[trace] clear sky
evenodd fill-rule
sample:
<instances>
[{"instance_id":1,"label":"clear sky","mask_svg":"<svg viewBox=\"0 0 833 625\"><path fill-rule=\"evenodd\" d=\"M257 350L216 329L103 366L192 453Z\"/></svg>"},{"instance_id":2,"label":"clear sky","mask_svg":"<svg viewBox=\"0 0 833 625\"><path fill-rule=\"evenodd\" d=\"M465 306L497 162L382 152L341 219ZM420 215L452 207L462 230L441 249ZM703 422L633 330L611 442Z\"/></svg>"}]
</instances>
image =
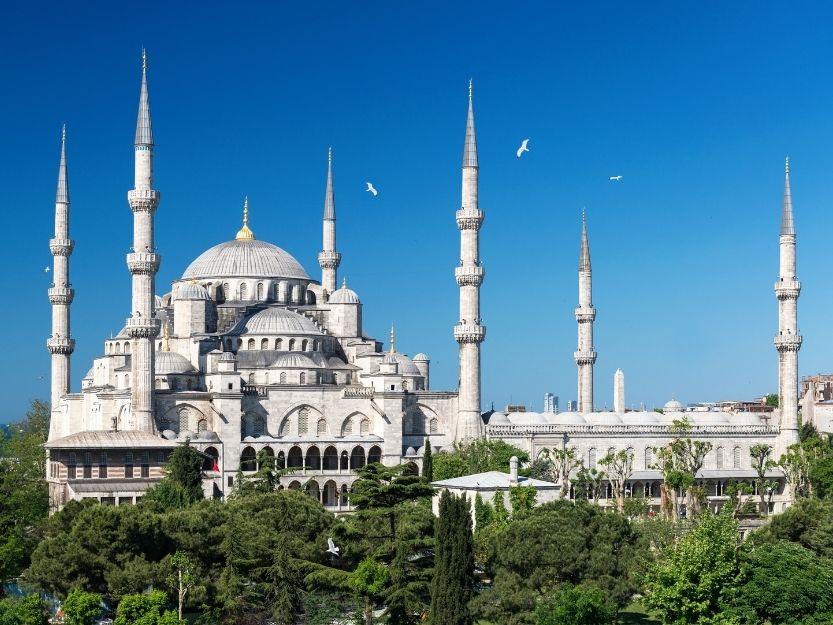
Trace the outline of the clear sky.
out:
<instances>
[{"instance_id":1,"label":"clear sky","mask_svg":"<svg viewBox=\"0 0 833 625\"><path fill-rule=\"evenodd\" d=\"M575 396L577 272L581 207L587 206L594 279L597 408L612 405L612 379L617 366L625 371L627 405L660 405L673 396L685 402L754 397L777 389L775 282L784 157L790 155L798 237L799 325L805 340L799 359L800 376L833 370L830 279L833 184L833 10L827 2L755 2L458 2L71 2L7 4L0 26L0 117L3 121L0 179L4 193L0 222L6 300L1 310L6 346L0 368L7 390L0 421L18 418L33 397L48 398L50 309L46 295L61 123L68 123L72 237L71 280L77 292L72 308L73 390L103 347L103 339L121 328L130 308L130 277L124 262L132 237L132 215L125 198L133 178L133 139L139 90L141 46L147 47L160 205L156 219L157 245L163 257L157 290L165 293L194 257L238 231L243 195L249 195L255 235L287 249L317 278L327 147L334 148L340 272L363 299L365 330L386 342L391 321L396 324L398 350L432 357L432 388L456 389L458 294L452 271L460 258L457 225L468 78L473 77L480 163L480 203L487 216L481 234L481 256L487 271L482 291L482 317L489 330L483 349L483 406L523 403L540 411L544 391L555 392L564 404ZM515 149L528 136L531 152L516 160ZM381 191L375 200L363 188L368 179Z\"/></svg>"}]
</instances>

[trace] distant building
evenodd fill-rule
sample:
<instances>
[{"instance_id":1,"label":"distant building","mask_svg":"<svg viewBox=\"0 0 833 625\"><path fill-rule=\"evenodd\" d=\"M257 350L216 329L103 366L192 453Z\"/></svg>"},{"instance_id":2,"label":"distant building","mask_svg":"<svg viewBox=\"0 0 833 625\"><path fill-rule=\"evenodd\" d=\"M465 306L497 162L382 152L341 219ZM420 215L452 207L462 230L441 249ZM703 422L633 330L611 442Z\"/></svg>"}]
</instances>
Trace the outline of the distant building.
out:
<instances>
[{"instance_id":1,"label":"distant building","mask_svg":"<svg viewBox=\"0 0 833 625\"><path fill-rule=\"evenodd\" d=\"M559 397L551 393L545 393L544 397L544 401L543 412L548 413L557 413L558 411Z\"/></svg>"}]
</instances>

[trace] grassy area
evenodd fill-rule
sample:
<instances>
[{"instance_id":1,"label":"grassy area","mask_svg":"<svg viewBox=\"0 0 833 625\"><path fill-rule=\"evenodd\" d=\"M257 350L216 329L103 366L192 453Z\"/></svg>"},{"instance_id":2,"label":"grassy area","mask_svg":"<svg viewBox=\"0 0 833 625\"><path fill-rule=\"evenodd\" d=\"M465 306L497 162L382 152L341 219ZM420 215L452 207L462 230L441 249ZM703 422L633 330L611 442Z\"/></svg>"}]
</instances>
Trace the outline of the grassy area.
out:
<instances>
[{"instance_id":1,"label":"grassy area","mask_svg":"<svg viewBox=\"0 0 833 625\"><path fill-rule=\"evenodd\" d=\"M620 622L624 625L645 625L655 623L659 623L659 621L651 617L651 616L647 610L641 603L637 601L628 606L620 612Z\"/></svg>"}]
</instances>

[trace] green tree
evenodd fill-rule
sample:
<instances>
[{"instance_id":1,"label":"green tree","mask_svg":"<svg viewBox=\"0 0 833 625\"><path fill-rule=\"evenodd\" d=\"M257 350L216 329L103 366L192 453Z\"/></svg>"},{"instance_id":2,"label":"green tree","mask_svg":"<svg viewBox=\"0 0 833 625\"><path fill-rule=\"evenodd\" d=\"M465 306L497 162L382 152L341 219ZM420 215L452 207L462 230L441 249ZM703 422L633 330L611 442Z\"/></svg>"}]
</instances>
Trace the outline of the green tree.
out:
<instances>
[{"instance_id":1,"label":"green tree","mask_svg":"<svg viewBox=\"0 0 833 625\"><path fill-rule=\"evenodd\" d=\"M612 488L616 502L616 508L619 513L624 512L625 494L627 483L633 472L633 451L629 450L619 450L621 451L609 453L598 462L605 467L605 471L609 482Z\"/></svg>"},{"instance_id":2,"label":"green tree","mask_svg":"<svg viewBox=\"0 0 833 625\"><path fill-rule=\"evenodd\" d=\"M48 625L48 614L47 607L37 594L33 594L17 599L8 599L0 600L0 625Z\"/></svg>"},{"instance_id":3,"label":"green tree","mask_svg":"<svg viewBox=\"0 0 833 625\"><path fill-rule=\"evenodd\" d=\"M349 584L356 594L364 600L365 605L362 612L365 625L372 625L373 620L373 606L375 601L380 599L384 591L387 587L390 579L388 569L382 564L367 556L349 577Z\"/></svg>"},{"instance_id":4,"label":"green tree","mask_svg":"<svg viewBox=\"0 0 833 625\"><path fill-rule=\"evenodd\" d=\"M597 504L602 492L604 481L607 475L604 471L594 468L586 468L582 465L578 470L575 487L576 498L580 500L587 500Z\"/></svg>"},{"instance_id":5,"label":"green tree","mask_svg":"<svg viewBox=\"0 0 833 625\"><path fill-rule=\"evenodd\" d=\"M433 481L433 456L430 441L427 437L424 440L423 461L421 475L429 482Z\"/></svg>"},{"instance_id":6,"label":"green tree","mask_svg":"<svg viewBox=\"0 0 833 625\"><path fill-rule=\"evenodd\" d=\"M183 620L183 606L188 593L196 583L197 579L196 565L186 552L178 551L170 558L170 563L173 570L172 574L168 579L169 586L173 588L177 596L178 612L178 619Z\"/></svg>"},{"instance_id":7,"label":"green tree","mask_svg":"<svg viewBox=\"0 0 833 625\"><path fill-rule=\"evenodd\" d=\"M433 473L434 481L443 480L490 471L498 471L509 472L509 461L512 456L517 456L521 464L529 462L529 454L500 440L477 439L470 442L456 445L454 452L440 452L433 457Z\"/></svg>"},{"instance_id":8,"label":"green tree","mask_svg":"<svg viewBox=\"0 0 833 625\"><path fill-rule=\"evenodd\" d=\"M777 482L771 480L767 480L765 474L774 467L776 463L770 459L772 452L772 447L764 443L758 443L750 448L750 455L753 469L755 470L757 477L756 482L760 499L760 513L763 515L768 515L769 507L766 497L767 493L771 494L777 486Z\"/></svg>"},{"instance_id":9,"label":"green tree","mask_svg":"<svg viewBox=\"0 0 833 625\"><path fill-rule=\"evenodd\" d=\"M102 597L100 594L87 592L80 589L75 589L70 592L63 603L62 608L65 615L65 621L67 625L92 625L102 612Z\"/></svg>"},{"instance_id":10,"label":"green tree","mask_svg":"<svg viewBox=\"0 0 833 625\"><path fill-rule=\"evenodd\" d=\"M509 488L509 497L512 508L512 512L513 516L520 513L531 510L535 505L537 494L537 489L533 486L522 486L513 486Z\"/></svg>"},{"instance_id":11,"label":"green tree","mask_svg":"<svg viewBox=\"0 0 833 625\"><path fill-rule=\"evenodd\" d=\"M725 591L731 590L739 570L738 557L739 532L737 522L725 511L718 515L704 514L695 529L663 552L657 560L649 569L644 580L645 604L658 615L663 625L680 625L711 624L724 610Z\"/></svg>"},{"instance_id":12,"label":"green tree","mask_svg":"<svg viewBox=\"0 0 833 625\"><path fill-rule=\"evenodd\" d=\"M168 600L165 592L156 590L146 594L136 594L124 596L119 604L114 621L114 625L175 625L181 622L173 610L166 610Z\"/></svg>"},{"instance_id":13,"label":"green tree","mask_svg":"<svg viewBox=\"0 0 833 625\"><path fill-rule=\"evenodd\" d=\"M489 504L484 502L480 493L477 493L475 497L474 507L475 521L475 531L487 526L492 522L493 510Z\"/></svg>"},{"instance_id":14,"label":"green tree","mask_svg":"<svg viewBox=\"0 0 833 625\"><path fill-rule=\"evenodd\" d=\"M492 505L493 509L492 522L498 525L503 525L507 523L509 519L509 511L506 509L504 493L500 491L496 491L493 497Z\"/></svg>"},{"instance_id":15,"label":"green tree","mask_svg":"<svg viewBox=\"0 0 833 625\"><path fill-rule=\"evenodd\" d=\"M430 618L432 623L447 625L469 625L473 622L468 606L473 593L474 579L474 562L470 507L466 496L454 496L444 490L440 498L436 535L436 549L434 579L432 584Z\"/></svg>"},{"instance_id":16,"label":"green tree","mask_svg":"<svg viewBox=\"0 0 833 625\"><path fill-rule=\"evenodd\" d=\"M771 393L773 394L768 394L764 396L764 405L775 408L779 408L779 397L777 393Z\"/></svg>"},{"instance_id":17,"label":"green tree","mask_svg":"<svg viewBox=\"0 0 833 625\"><path fill-rule=\"evenodd\" d=\"M833 501L802 498L785 511L772 517L764 527L750 535L749 542L754 545L772 544L782 540L796 543L812 551L820 558L833 559Z\"/></svg>"},{"instance_id":18,"label":"green tree","mask_svg":"<svg viewBox=\"0 0 833 625\"><path fill-rule=\"evenodd\" d=\"M202 487L202 470L203 456L187 443L177 447L171 452L166 468L166 476L157 485L146 492L145 500L158 502L165 509L186 507L204 498Z\"/></svg>"},{"instance_id":19,"label":"green tree","mask_svg":"<svg viewBox=\"0 0 833 625\"><path fill-rule=\"evenodd\" d=\"M538 607L536 613L537 617L536 625L610 625L615 622L617 610L616 606L600 588L591 585L583 584L575 586L566 583L551 597L546 598Z\"/></svg>"}]
</instances>

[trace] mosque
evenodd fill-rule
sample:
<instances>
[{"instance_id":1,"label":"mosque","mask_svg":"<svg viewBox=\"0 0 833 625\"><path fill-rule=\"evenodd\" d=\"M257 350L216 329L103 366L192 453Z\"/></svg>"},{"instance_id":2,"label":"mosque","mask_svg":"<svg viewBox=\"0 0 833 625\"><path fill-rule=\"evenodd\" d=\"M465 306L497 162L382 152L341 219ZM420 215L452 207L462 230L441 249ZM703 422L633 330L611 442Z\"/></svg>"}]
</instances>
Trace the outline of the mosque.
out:
<instances>
[{"instance_id":1,"label":"mosque","mask_svg":"<svg viewBox=\"0 0 833 625\"><path fill-rule=\"evenodd\" d=\"M154 219L161 195L154 187L154 146L146 61L143 57L138 117L134 144L135 181L127 196L133 215L133 245L126 259L132 282L131 308L122 331L104 341L102 352L82 380L80 392L70 392L70 362L75 343L71 337L70 310L74 294L70 284L69 262L74 245L69 232L70 205L65 132L62 139L55 210L55 233L49 244L54 260L54 282L48 293L52 309L52 332L46 344L51 354L51 415L47 477L53 510L70 500L91 498L113 505L134 504L162 475L170 450L187 441L204 455L204 487L207 497L225 498L234 488L238 474L254 473L265 454L292 471L281 480L285 487L303 489L333 512L350 510L347 496L357 468L372 462L419 465L425 440L436 451L483 436L501 439L537 455L545 449L570 445L590 468L610 450L631 449L635 462L630 491L656 498L660 477L650 451L674 438L672 421L685 417L692 424L691 435L714 443L699 478L717 506L724 500L727 481L753 478L748 449L759 441L772 445L776 457L797 439L797 299L801 287L795 276L795 244L788 168L780 239L781 271L775 288L780 310L778 337L780 410L774 414L706 412L686 414L677 402L666 404L664 413L625 411L623 377L617 372L615 410L597 413L593 407L594 319L589 238L584 219L580 245L577 367L579 404L577 413L481 412L480 346L487 334L480 315L480 289L485 273L480 259L479 232L485 215L478 205L478 156L470 85L462 167L462 202L455 214L461 242L460 262L453 272L460 290L459 319L452 332L459 347L459 388L445 391L430 388L430 360L423 352L411 357L396 350L393 328L387 345L363 332L361 297L336 275L342 258L336 246L336 214L332 151L329 156L322 224L320 280L314 279L288 251L255 237L245 200L242 226L233 239L210 247L187 266L168 294L157 295L155 277L162 260L154 240ZM789 504L782 475L772 475L780 484L771 501L774 510Z\"/></svg>"}]
</instances>

